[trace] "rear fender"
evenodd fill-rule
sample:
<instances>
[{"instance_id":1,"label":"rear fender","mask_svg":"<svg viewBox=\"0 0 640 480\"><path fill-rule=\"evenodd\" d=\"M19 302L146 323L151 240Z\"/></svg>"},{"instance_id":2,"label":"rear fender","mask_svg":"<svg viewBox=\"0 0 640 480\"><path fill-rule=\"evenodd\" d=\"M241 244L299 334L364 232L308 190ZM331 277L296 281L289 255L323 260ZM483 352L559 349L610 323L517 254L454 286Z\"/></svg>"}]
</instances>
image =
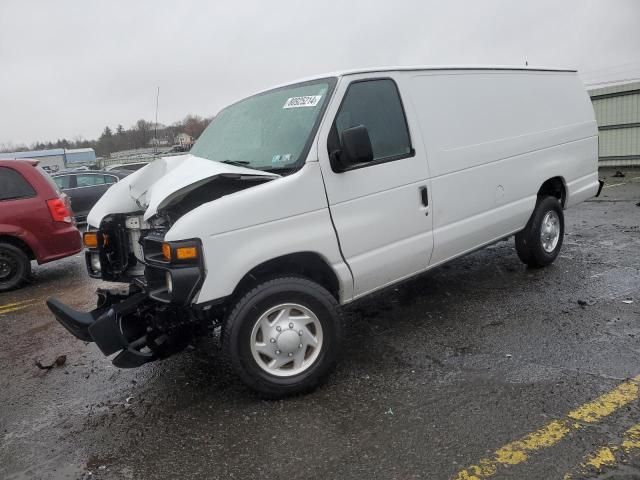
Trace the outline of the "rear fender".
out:
<instances>
[{"instance_id":1,"label":"rear fender","mask_svg":"<svg viewBox=\"0 0 640 480\"><path fill-rule=\"evenodd\" d=\"M44 250L37 237L27 230L12 225L0 224L0 242L4 236L16 239L27 247L31 254L32 258L36 259L41 264L43 257L42 253Z\"/></svg>"}]
</instances>

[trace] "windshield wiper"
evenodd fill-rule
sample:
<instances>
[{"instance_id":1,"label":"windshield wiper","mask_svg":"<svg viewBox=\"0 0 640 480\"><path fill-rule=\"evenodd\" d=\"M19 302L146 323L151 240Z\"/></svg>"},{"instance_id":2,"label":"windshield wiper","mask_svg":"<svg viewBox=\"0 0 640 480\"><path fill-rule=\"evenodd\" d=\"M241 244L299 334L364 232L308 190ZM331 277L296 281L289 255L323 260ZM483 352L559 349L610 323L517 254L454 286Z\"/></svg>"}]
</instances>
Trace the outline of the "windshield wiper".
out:
<instances>
[{"instance_id":1,"label":"windshield wiper","mask_svg":"<svg viewBox=\"0 0 640 480\"><path fill-rule=\"evenodd\" d=\"M248 161L244 161L228 160L229 159L221 161L221 163L229 164L237 166L245 166L250 164L250 162Z\"/></svg>"}]
</instances>

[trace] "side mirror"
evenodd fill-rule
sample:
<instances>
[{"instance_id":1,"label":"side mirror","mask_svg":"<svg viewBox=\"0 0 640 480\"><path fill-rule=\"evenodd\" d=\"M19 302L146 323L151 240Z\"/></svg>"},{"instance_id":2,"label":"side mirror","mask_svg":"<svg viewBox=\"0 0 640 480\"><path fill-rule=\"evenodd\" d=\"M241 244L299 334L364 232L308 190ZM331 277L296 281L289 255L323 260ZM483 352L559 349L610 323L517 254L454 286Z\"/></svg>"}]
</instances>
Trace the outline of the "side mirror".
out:
<instances>
[{"instance_id":1,"label":"side mirror","mask_svg":"<svg viewBox=\"0 0 640 480\"><path fill-rule=\"evenodd\" d=\"M351 163L363 163L373 161L373 153L370 139L367 128L363 125L359 125L342 131L342 144L344 153Z\"/></svg>"}]
</instances>

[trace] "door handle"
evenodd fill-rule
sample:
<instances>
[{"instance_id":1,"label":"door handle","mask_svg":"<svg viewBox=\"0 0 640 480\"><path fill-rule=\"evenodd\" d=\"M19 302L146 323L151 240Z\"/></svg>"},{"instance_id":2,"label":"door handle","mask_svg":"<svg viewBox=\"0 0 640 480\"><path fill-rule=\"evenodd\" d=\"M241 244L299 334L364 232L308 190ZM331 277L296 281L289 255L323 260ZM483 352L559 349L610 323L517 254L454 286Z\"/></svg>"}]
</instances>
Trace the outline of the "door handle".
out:
<instances>
[{"instance_id":1,"label":"door handle","mask_svg":"<svg viewBox=\"0 0 640 480\"><path fill-rule=\"evenodd\" d=\"M426 186L421 186L420 189L421 200L424 207L425 205L425 207L429 206L428 195L428 191Z\"/></svg>"}]
</instances>

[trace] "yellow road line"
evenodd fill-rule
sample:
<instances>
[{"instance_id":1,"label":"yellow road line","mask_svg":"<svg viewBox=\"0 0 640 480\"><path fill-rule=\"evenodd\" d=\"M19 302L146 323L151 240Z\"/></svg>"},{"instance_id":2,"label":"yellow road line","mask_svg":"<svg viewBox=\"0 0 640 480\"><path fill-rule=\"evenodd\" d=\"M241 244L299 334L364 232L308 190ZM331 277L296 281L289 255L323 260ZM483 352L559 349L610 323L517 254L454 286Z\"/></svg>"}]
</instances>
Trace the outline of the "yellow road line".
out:
<instances>
[{"instance_id":1,"label":"yellow road line","mask_svg":"<svg viewBox=\"0 0 640 480\"><path fill-rule=\"evenodd\" d=\"M586 462L586 464L595 468L599 471L601 470L603 466L612 465L616 462L615 456L612 450L607 447L603 447L594 455Z\"/></svg>"},{"instance_id":2,"label":"yellow road line","mask_svg":"<svg viewBox=\"0 0 640 480\"><path fill-rule=\"evenodd\" d=\"M0 309L11 307L27 303L33 302L35 300L33 299L27 299L29 300L20 301L12 303L1 305L0 304Z\"/></svg>"},{"instance_id":3,"label":"yellow road line","mask_svg":"<svg viewBox=\"0 0 640 480\"><path fill-rule=\"evenodd\" d=\"M580 407L570 412L567 416L571 419L588 423L594 423L609 415L621 407L638 398L639 389L638 382L640 382L640 375L633 379L620 385L615 389L599 397L595 400Z\"/></svg>"},{"instance_id":4,"label":"yellow road line","mask_svg":"<svg viewBox=\"0 0 640 480\"><path fill-rule=\"evenodd\" d=\"M600 473L606 467L612 467L616 465L621 458L632 453L635 450L640 450L640 424L636 424L624 433L622 442L619 444L600 447L595 452L588 455L578 468L576 473L582 476L588 475L595 472ZM564 475L564 480L569 480L573 478L573 473L571 472Z\"/></svg>"},{"instance_id":5,"label":"yellow road line","mask_svg":"<svg viewBox=\"0 0 640 480\"><path fill-rule=\"evenodd\" d=\"M9 308L0 308L0 315L16 311L21 310L34 305L38 302L34 302L29 304L25 304Z\"/></svg>"},{"instance_id":6,"label":"yellow road line","mask_svg":"<svg viewBox=\"0 0 640 480\"><path fill-rule=\"evenodd\" d=\"M494 452L493 457L481 459L478 463L459 472L453 479L458 480L480 480L488 478L496 474L499 467L517 465L526 461L531 454L539 450L551 447L561 441L570 431L580 429L583 423L595 423L610 415L620 408L638 399L640 391L639 386L640 374L632 379L621 384L614 389L568 413L564 419L554 420L538 430L503 446Z\"/></svg>"},{"instance_id":7,"label":"yellow road line","mask_svg":"<svg viewBox=\"0 0 640 480\"><path fill-rule=\"evenodd\" d=\"M604 186L603 189L611 188L627 184L623 182L624 183L622 183L607 185Z\"/></svg>"}]
</instances>

